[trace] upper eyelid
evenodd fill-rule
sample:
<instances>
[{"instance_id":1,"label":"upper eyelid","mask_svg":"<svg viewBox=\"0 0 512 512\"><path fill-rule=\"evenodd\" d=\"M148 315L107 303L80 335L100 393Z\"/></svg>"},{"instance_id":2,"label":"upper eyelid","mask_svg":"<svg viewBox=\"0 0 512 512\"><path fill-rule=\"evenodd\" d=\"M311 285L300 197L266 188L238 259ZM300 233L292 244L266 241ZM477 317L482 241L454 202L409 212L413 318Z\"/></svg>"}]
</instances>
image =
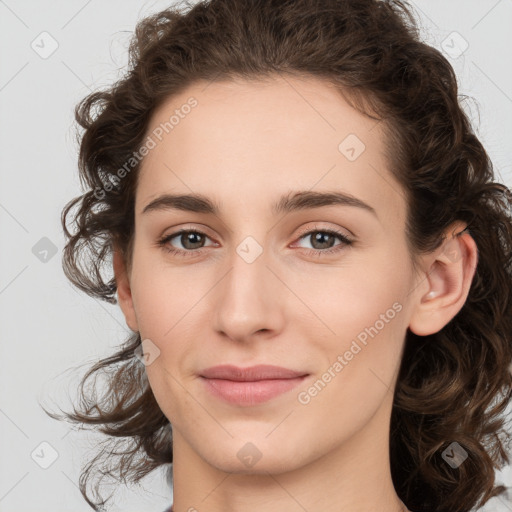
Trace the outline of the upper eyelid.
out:
<instances>
[{"instance_id":1,"label":"upper eyelid","mask_svg":"<svg viewBox=\"0 0 512 512\"><path fill-rule=\"evenodd\" d=\"M333 232L339 235L345 236L348 240L349 239L353 240L354 236L347 228L335 227L330 227L322 226L314 225L316 226L306 228L303 230L299 230L299 238L309 234L313 232ZM345 229L349 234L344 233L340 232Z\"/></svg>"}]
</instances>

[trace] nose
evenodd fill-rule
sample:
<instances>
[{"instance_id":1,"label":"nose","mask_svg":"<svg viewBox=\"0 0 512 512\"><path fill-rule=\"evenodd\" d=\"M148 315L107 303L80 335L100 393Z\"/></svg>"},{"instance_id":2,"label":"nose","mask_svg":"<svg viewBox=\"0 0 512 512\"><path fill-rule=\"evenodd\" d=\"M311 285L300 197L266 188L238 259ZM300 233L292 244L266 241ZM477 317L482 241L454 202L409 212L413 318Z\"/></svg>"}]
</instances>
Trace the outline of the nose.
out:
<instances>
[{"instance_id":1,"label":"nose","mask_svg":"<svg viewBox=\"0 0 512 512\"><path fill-rule=\"evenodd\" d=\"M253 240L245 244L241 243L234 252L230 260L230 267L225 276L215 288L214 307L214 329L230 339L241 342L253 340L257 333L260 338L265 333L265 338L274 337L282 330L284 324L286 293L287 288L276 275L278 273L269 260L265 251L258 254L261 250L260 246Z\"/></svg>"}]
</instances>

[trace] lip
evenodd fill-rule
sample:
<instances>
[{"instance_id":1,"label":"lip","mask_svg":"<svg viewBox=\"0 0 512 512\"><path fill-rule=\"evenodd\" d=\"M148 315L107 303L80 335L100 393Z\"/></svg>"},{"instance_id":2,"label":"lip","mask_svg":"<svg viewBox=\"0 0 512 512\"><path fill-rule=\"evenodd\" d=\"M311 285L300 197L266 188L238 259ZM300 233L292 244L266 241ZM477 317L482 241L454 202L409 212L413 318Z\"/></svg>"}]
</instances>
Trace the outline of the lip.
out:
<instances>
[{"instance_id":1,"label":"lip","mask_svg":"<svg viewBox=\"0 0 512 512\"><path fill-rule=\"evenodd\" d=\"M270 365L260 365L244 368L237 367L232 365L222 365L209 368L201 372L200 376L208 391L213 395L229 403L245 406L250 406L265 402L292 389L297 386L307 377L307 373Z\"/></svg>"}]
</instances>

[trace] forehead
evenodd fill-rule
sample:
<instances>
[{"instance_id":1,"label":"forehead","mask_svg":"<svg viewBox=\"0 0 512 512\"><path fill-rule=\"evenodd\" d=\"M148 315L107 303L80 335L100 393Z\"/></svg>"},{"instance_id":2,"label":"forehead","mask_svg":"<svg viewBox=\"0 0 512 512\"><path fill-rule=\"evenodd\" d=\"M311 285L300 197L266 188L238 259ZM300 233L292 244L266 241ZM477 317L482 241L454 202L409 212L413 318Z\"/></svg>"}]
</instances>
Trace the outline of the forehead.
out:
<instances>
[{"instance_id":1,"label":"forehead","mask_svg":"<svg viewBox=\"0 0 512 512\"><path fill-rule=\"evenodd\" d=\"M215 82L200 81L195 83L179 94L170 98L153 113L146 135L156 143L142 161L136 197L136 211L140 212L148 201L164 193L199 193L210 197L227 208L231 202L260 209L291 190L338 190L359 197L395 220L404 215L405 205L401 188L390 173L381 123L362 114L349 105L334 86L318 78L298 78L286 76L260 81L239 80Z\"/></svg>"}]
</instances>

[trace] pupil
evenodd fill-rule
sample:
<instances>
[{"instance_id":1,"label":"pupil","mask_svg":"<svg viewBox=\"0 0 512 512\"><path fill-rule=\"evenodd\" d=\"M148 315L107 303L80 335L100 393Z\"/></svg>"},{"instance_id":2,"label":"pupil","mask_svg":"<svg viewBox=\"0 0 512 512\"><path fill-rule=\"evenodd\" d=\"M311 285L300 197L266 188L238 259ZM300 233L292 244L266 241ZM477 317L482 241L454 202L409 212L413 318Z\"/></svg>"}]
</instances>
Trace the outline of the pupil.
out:
<instances>
[{"instance_id":1,"label":"pupil","mask_svg":"<svg viewBox=\"0 0 512 512\"><path fill-rule=\"evenodd\" d=\"M187 239L187 242L191 243L192 245L196 244L200 244L200 240L201 235L199 233L195 233L193 232L185 235ZM197 237L197 239L194 243L194 237Z\"/></svg>"}]
</instances>

